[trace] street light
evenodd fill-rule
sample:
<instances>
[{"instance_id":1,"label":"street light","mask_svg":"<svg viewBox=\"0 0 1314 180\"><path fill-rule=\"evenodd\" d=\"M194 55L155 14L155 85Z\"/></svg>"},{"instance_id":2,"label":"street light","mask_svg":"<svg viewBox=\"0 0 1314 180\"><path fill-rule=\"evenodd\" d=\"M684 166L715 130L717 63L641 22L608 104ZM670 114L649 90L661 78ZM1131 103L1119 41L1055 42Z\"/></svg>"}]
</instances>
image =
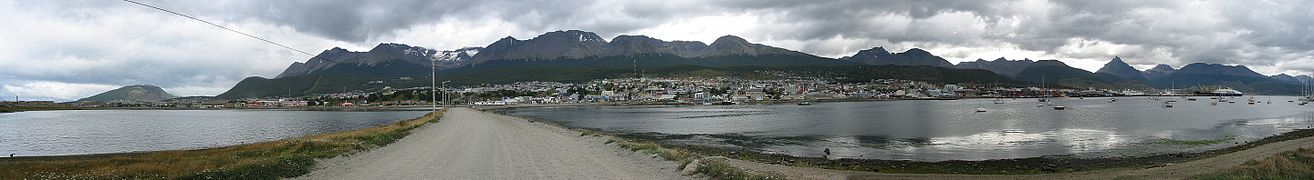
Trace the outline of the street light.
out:
<instances>
[{"instance_id":1,"label":"street light","mask_svg":"<svg viewBox=\"0 0 1314 180\"><path fill-rule=\"evenodd\" d=\"M445 105L450 106L449 96L447 90L447 83L452 82L450 81L444 81L443 83L442 81L443 93L443 101Z\"/></svg>"}]
</instances>

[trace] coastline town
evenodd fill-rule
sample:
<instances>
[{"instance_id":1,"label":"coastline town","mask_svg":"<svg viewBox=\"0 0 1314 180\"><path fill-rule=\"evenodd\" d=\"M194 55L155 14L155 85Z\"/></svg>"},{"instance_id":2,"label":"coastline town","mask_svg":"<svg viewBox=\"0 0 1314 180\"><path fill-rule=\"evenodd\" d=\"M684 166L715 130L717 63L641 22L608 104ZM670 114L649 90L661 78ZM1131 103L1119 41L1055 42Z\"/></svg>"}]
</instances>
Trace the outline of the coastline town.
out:
<instances>
[{"instance_id":1,"label":"coastline town","mask_svg":"<svg viewBox=\"0 0 1314 180\"><path fill-rule=\"evenodd\" d=\"M1239 96L1244 93L1225 87L1210 89L1204 87L1187 89L1093 89L1049 88L1042 86L1012 87L991 83L981 83L945 84L911 80L883 79L857 83L844 83L821 78L796 78L775 80L724 78L644 78L600 79L582 83L545 82L539 81L447 88L437 88L440 95L439 104L454 105L580 104L650 105L655 104L678 105L719 105L751 103L833 101L898 100L950 100L966 98L1030 98L1053 97L1110 97L1133 96ZM275 97L226 100L202 96L172 98L160 102L137 101L87 102L19 101L0 101L0 107L55 108L159 108L194 109L239 108L245 109L313 107L318 106L420 106L429 104L430 95L426 93L429 87L394 88L385 86L373 91L355 91L294 97Z\"/></svg>"}]
</instances>

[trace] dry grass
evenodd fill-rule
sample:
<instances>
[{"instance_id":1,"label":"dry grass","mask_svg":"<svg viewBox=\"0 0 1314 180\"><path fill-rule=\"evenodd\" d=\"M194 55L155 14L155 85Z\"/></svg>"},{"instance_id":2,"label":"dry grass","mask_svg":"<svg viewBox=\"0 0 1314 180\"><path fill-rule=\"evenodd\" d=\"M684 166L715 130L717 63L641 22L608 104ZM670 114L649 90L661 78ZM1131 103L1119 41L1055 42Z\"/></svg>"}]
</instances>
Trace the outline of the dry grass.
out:
<instances>
[{"instance_id":1,"label":"dry grass","mask_svg":"<svg viewBox=\"0 0 1314 180\"><path fill-rule=\"evenodd\" d=\"M1216 173L1195 177L1195 179L1314 179L1314 150L1301 148L1295 151L1283 152L1266 158L1260 161L1256 161L1252 160L1240 166L1224 172Z\"/></svg>"},{"instance_id":2,"label":"dry grass","mask_svg":"<svg viewBox=\"0 0 1314 180\"><path fill-rule=\"evenodd\" d=\"M0 179L273 179L298 176L309 172L318 158L329 158L353 153L389 144L409 134L411 130L431 122L435 122L443 114L439 112L426 115L422 117L391 124L342 132L275 141L207 149L94 155L39 157L0 158Z\"/></svg>"}]
</instances>

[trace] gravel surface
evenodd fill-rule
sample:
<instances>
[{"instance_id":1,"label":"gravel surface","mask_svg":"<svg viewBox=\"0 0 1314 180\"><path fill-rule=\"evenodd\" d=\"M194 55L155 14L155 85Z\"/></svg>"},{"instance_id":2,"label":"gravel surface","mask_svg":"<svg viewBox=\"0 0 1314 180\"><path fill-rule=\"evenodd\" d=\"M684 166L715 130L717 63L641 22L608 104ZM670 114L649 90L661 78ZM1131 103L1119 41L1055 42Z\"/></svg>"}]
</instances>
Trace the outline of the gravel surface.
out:
<instances>
[{"instance_id":1,"label":"gravel surface","mask_svg":"<svg viewBox=\"0 0 1314 180\"><path fill-rule=\"evenodd\" d=\"M633 152L605 143L606 139L600 137L580 136L579 132L539 123L534 123L521 118L488 113L466 108L456 108L448 111L438 123L427 125L416 130L409 136L395 143L381 148L347 157L334 158L320 161L318 169L298 179L690 179L696 177L680 176L679 163L667 161L651 155Z\"/></svg>"}]
</instances>

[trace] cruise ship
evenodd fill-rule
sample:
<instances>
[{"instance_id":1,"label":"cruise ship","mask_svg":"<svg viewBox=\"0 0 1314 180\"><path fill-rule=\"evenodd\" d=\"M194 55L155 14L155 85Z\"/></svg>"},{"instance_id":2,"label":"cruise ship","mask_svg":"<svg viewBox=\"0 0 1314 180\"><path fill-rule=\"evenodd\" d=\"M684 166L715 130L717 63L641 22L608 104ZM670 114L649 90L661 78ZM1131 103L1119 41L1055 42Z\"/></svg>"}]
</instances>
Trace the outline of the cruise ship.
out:
<instances>
[{"instance_id":1,"label":"cruise ship","mask_svg":"<svg viewBox=\"0 0 1314 180\"><path fill-rule=\"evenodd\" d=\"M1243 94L1242 92L1229 88L1220 88L1210 92L1210 95L1215 96L1242 96Z\"/></svg>"}]
</instances>

